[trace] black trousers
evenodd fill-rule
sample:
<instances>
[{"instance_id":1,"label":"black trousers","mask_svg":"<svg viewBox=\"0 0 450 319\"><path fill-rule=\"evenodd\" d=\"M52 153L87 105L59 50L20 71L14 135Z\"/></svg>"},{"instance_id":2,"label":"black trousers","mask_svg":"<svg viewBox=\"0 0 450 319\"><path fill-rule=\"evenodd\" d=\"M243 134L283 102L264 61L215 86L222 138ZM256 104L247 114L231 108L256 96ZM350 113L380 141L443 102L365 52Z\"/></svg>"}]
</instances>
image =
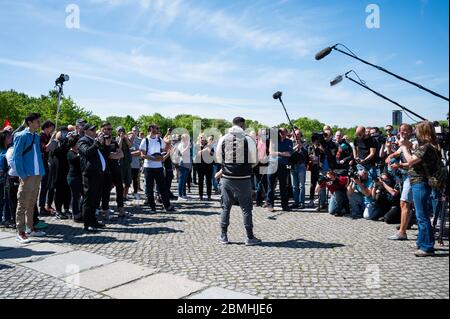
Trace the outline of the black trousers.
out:
<instances>
[{"instance_id":1,"label":"black trousers","mask_svg":"<svg viewBox=\"0 0 450 319\"><path fill-rule=\"evenodd\" d=\"M87 226L91 226L98 221L97 220L95 214L96 209L98 205L99 198L101 198L102 192L104 173L98 173L90 175L85 174L82 176L83 192L84 194L82 202L82 210L84 225Z\"/></svg>"},{"instance_id":2,"label":"black trousers","mask_svg":"<svg viewBox=\"0 0 450 319\"><path fill-rule=\"evenodd\" d=\"M148 203L152 210L156 209L156 205L154 197L154 191L155 181L159 190L163 204L165 208L169 208L170 206L169 193L166 186L164 172L164 168L145 168L144 170L146 189L146 193L148 197Z\"/></svg>"},{"instance_id":3,"label":"black trousers","mask_svg":"<svg viewBox=\"0 0 450 319\"><path fill-rule=\"evenodd\" d=\"M174 176L173 170L171 170L165 169L165 182L166 188L169 194L169 196L172 196L174 194L171 191L172 183Z\"/></svg>"},{"instance_id":4,"label":"black trousers","mask_svg":"<svg viewBox=\"0 0 450 319\"><path fill-rule=\"evenodd\" d=\"M55 191L56 189L55 196L55 208L57 212L62 212L62 210L63 206L65 210L68 211L70 206L71 196L71 192L66 177L62 177L60 178L65 180L58 180L56 183Z\"/></svg>"},{"instance_id":5,"label":"black trousers","mask_svg":"<svg viewBox=\"0 0 450 319\"><path fill-rule=\"evenodd\" d=\"M45 174L42 178L40 187L39 200L39 207L41 208L45 208L46 203L48 205L47 206L51 207L54 199L55 193L55 189L53 188L49 188L48 185L48 174L49 172L48 167L45 167Z\"/></svg>"},{"instance_id":6,"label":"black trousers","mask_svg":"<svg viewBox=\"0 0 450 319\"><path fill-rule=\"evenodd\" d=\"M16 213L18 201L18 196L17 198L20 181L18 177L13 177L9 176L7 179L8 181L7 194L9 200L11 219L15 224L16 220Z\"/></svg>"},{"instance_id":7,"label":"black trousers","mask_svg":"<svg viewBox=\"0 0 450 319\"><path fill-rule=\"evenodd\" d=\"M288 176L289 172L286 165L278 165L278 169L276 173L267 175L268 186L268 190L266 196L266 203L273 207L274 207L274 202L277 179L279 182L279 186L281 201L282 208L284 209L288 208L289 203L288 184Z\"/></svg>"},{"instance_id":8,"label":"black trousers","mask_svg":"<svg viewBox=\"0 0 450 319\"><path fill-rule=\"evenodd\" d=\"M111 193L113 186L116 188L116 200L118 208L124 208L124 195L123 197L124 190L121 173L120 169L116 169L105 173L104 177L102 193L102 203L101 207L103 211L107 211L109 209L109 205Z\"/></svg>"},{"instance_id":9,"label":"black trousers","mask_svg":"<svg viewBox=\"0 0 450 319\"><path fill-rule=\"evenodd\" d=\"M211 197L212 193L212 179L213 165L211 164L201 164L197 166L198 179L199 193L200 198L202 198L204 194L204 180L206 177L206 182L207 194L208 198Z\"/></svg>"},{"instance_id":10,"label":"black trousers","mask_svg":"<svg viewBox=\"0 0 450 319\"><path fill-rule=\"evenodd\" d=\"M133 190L134 194L138 193L139 189L139 183L140 185L139 176L140 169L138 168L133 168L131 169L132 175Z\"/></svg>"}]
</instances>

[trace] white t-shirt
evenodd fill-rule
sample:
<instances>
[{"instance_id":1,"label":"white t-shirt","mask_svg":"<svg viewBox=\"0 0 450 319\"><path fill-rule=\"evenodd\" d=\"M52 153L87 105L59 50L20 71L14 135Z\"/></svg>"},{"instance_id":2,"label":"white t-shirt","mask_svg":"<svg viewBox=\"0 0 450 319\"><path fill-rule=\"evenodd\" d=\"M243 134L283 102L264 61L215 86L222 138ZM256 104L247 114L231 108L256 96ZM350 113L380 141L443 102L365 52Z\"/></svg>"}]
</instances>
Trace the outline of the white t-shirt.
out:
<instances>
[{"instance_id":1,"label":"white t-shirt","mask_svg":"<svg viewBox=\"0 0 450 319\"><path fill-rule=\"evenodd\" d=\"M190 166L192 161L191 158L191 152L190 145L186 145L181 142L177 145L177 149L180 155L181 160L184 166ZM187 151L185 153L181 153L186 149L187 147Z\"/></svg>"},{"instance_id":2,"label":"white t-shirt","mask_svg":"<svg viewBox=\"0 0 450 319\"><path fill-rule=\"evenodd\" d=\"M35 176L39 176L40 175L39 168L38 155L36 147L36 145L35 143L33 147L34 151L34 174Z\"/></svg>"},{"instance_id":3,"label":"white t-shirt","mask_svg":"<svg viewBox=\"0 0 450 319\"><path fill-rule=\"evenodd\" d=\"M147 138L142 139L139 149L140 150L144 152L145 152L147 147L146 142L147 139L148 143L148 150L146 155L150 156L153 154L157 153L161 153L165 149L166 145L162 138L150 138L150 136L147 136ZM144 168L162 168L164 163L155 161L145 159L144 162Z\"/></svg>"}]
</instances>

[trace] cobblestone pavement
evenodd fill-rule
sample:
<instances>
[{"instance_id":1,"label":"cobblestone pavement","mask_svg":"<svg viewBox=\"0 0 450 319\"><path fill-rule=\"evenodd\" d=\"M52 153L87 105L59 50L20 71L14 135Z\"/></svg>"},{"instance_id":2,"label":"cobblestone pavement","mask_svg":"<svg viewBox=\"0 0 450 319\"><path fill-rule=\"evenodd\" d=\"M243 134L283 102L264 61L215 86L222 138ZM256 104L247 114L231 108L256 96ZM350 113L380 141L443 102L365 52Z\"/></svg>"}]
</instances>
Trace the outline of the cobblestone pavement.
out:
<instances>
[{"instance_id":1,"label":"cobblestone pavement","mask_svg":"<svg viewBox=\"0 0 450 319\"><path fill-rule=\"evenodd\" d=\"M49 236L43 241L93 253L117 260L122 260L168 273L184 276L197 282L266 298L449 298L449 258L448 241L443 248L437 248L437 256L433 258L416 258L413 253L417 229L409 230L410 241L394 242L385 239L396 231L394 226L379 222L334 217L326 213L317 213L309 211L279 212L269 213L261 208L254 209L255 235L263 240L262 246L247 247L243 244L245 237L241 212L237 207L233 208L229 233L232 245L220 245L216 240L219 230L220 199L216 196L213 202L190 201L180 203L176 201L177 212L151 214L141 201L130 201L127 210L136 214L125 222L110 222L104 231L97 234L83 234L81 225L45 217L50 226L47 230ZM85 289L67 290L54 279L31 270L0 261L0 297L35 297L52 296L72 298L96 298L104 296ZM30 281L35 282L30 286L25 284Z\"/></svg>"},{"instance_id":2,"label":"cobblestone pavement","mask_svg":"<svg viewBox=\"0 0 450 319\"><path fill-rule=\"evenodd\" d=\"M0 299L13 299L17 298L24 299L52 299L56 298L60 299L64 298L71 299L100 299L107 298L103 295L80 287L70 287L63 281L25 267L20 266L4 261L0 261Z\"/></svg>"}]
</instances>

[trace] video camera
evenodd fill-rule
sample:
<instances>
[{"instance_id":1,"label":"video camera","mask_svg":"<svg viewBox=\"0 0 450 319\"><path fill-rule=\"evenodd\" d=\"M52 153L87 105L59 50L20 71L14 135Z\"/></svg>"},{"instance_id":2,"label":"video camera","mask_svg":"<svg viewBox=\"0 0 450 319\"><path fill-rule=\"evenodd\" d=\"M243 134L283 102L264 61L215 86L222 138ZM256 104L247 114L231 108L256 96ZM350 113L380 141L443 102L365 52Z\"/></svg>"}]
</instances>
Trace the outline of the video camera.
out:
<instances>
[{"instance_id":1,"label":"video camera","mask_svg":"<svg viewBox=\"0 0 450 319\"><path fill-rule=\"evenodd\" d=\"M320 144L324 144L325 142L325 140L328 136L328 134L324 132L316 132L312 134L311 140L313 144L320 143Z\"/></svg>"},{"instance_id":2,"label":"video camera","mask_svg":"<svg viewBox=\"0 0 450 319\"><path fill-rule=\"evenodd\" d=\"M449 130L441 126L439 122L437 122L437 121L433 123L435 128L435 131L438 143L441 148L447 151L449 147Z\"/></svg>"}]
</instances>

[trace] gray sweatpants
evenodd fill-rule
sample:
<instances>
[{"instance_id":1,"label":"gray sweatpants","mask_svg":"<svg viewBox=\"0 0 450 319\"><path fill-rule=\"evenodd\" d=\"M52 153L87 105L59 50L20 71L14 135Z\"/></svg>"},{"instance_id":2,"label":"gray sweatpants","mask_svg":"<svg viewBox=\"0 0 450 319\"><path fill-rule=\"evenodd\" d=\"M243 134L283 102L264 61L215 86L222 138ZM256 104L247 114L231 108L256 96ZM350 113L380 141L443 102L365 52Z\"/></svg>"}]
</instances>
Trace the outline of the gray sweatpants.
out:
<instances>
[{"instance_id":1,"label":"gray sweatpants","mask_svg":"<svg viewBox=\"0 0 450 319\"><path fill-rule=\"evenodd\" d=\"M230 218L230 213L232 206L238 202L241 208L243 213L243 217L244 225L247 231L253 229L252 216L253 203L252 192L252 185L250 179L241 180L237 180L222 178L221 182L222 206L221 223L222 229L228 227Z\"/></svg>"}]
</instances>

